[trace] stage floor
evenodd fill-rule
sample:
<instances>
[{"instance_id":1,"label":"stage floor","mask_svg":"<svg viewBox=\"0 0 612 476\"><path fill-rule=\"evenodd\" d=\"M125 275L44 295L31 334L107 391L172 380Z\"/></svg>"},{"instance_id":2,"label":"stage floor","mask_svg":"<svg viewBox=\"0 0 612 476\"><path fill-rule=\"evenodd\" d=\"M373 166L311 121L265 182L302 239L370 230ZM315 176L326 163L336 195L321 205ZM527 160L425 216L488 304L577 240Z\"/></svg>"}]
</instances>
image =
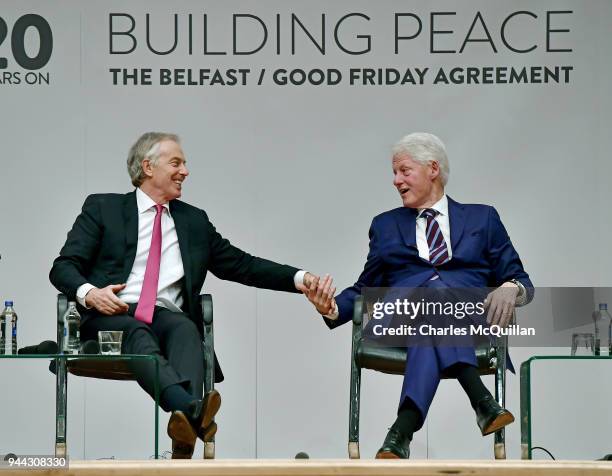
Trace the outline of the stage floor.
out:
<instances>
[{"instance_id":1,"label":"stage floor","mask_svg":"<svg viewBox=\"0 0 612 476\"><path fill-rule=\"evenodd\" d=\"M70 461L68 470L64 469L51 470L47 469L30 470L38 475L87 476L168 476L178 475L183 476L221 475L230 476L269 475L278 476L285 475L340 476L344 475L361 476L393 475L414 476L436 475L505 476L515 475L534 476L546 475L567 476L612 475L612 462L578 461L532 461L510 460L503 461L475 460L414 460L400 461L350 460L245 460L197 460L119 461ZM2 469L1 476L22 476L29 470L19 469Z\"/></svg>"}]
</instances>

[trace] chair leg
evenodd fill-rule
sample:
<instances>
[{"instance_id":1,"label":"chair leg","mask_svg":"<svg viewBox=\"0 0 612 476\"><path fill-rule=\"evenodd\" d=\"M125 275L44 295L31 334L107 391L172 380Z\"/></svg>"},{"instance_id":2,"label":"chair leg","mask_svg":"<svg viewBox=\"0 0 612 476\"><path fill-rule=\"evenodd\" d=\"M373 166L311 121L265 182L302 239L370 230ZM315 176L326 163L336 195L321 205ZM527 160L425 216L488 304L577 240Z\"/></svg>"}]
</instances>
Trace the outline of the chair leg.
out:
<instances>
[{"instance_id":1,"label":"chair leg","mask_svg":"<svg viewBox=\"0 0 612 476\"><path fill-rule=\"evenodd\" d=\"M215 442L213 441L211 442L205 442L204 445L204 459L215 459Z\"/></svg>"},{"instance_id":2,"label":"chair leg","mask_svg":"<svg viewBox=\"0 0 612 476\"><path fill-rule=\"evenodd\" d=\"M497 352L497 365L495 377L495 396L496 400L500 406L505 407L506 374L507 336L498 337ZM505 429L503 428L494 433L494 451L495 459L506 459L505 436Z\"/></svg>"},{"instance_id":3,"label":"chair leg","mask_svg":"<svg viewBox=\"0 0 612 476\"><path fill-rule=\"evenodd\" d=\"M205 459L215 459L215 437L213 436L210 441L204 443L204 448L202 458ZM213 379L206 378L205 389L205 394L214 389L214 383ZM208 360L206 366L208 368L208 371L214 371L214 368L212 369L209 368ZM212 364L210 367L213 367Z\"/></svg>"},{"instance_id":4,"label":"chair leg","mask_svg":"<svg viewBox=\"0 0 612 476\"><path fill-rule=\"evenodd\" d=\"M207 335L204 343L205 355L205 373L204 392L205 394L214 389L214 353L212 327L212 325L210 331ZM203 459L215 459L215 437L213 436L209 442L204 442Z\"/></svg>"},{"instance_id":5,"label":"chair leg","mask_svg":"<svg viewBox=\"0 0 612 476\"><path fill-rule=\"evenodd\" d=\"M359 444L359 430L360 408L360 394L361 372L361 368L357 365L355 352L353 350L351 357L351 372L350 391L349 414L349 434L348 451L350 459L360 459ZM357 344L354 340L353 345L354 350ZM360 334L357 338L361 338Z\"/></svg>"},{"instance_id":6,"label":"chair leg","mask_svg":"<svg viewBox=\"0 0 612 476\"><path fill-rule=\"evenodd\" d=\"M56 367L56 424L55 447L55 456L59 458L67 456L67 443L66 438L67 416L67 364L66 359L60 358L56 358L54 363ZM61 348L64 332L63 317L68 308L68 299L66 295L60 293L57 297L57 342Z\"/></svg>"},{"instance_id":7,"label":"chair leg","mask_svg":"<svg viewBox=\"0 0 612 476\"><path fill-rule=\"evenodd\" d=\"M214 389L215 378L214 371L214 339L213 314L212 297L206 293L201 296L201 304L204 322L203 324L204 342L203 340L204 358L205 373L204 384L204 394ZM209 442L204 442L203 459L215 459L215 437L213 436Z\"/></svg>"},{"instance_id":8,"label":"chair leg","mask_svg":"<svg viewBox=\"0 0 612 476\"><path fill-rule=\"evenodd\" d=\"M360 457L359 442L349 442L348 445L349 458L352 459L360 459Z\"/></svg>"},{"instance_id":9,"label":"chair leg","mask_svg":"<svg viewBox=\"0 0 612 476\"><path fill-rule=\"evenodd\" d=\"M67 423L67 384L66 359L56 359L56 426L55 449L55 457L60 458L65 458L67 455L66 429Z\"/></svg>"},{"instance_id":10,"label":"chair leg","mask_svg":"<svg viewBox=\"0 0 612 476\"><path fill-rule=\"evenodd\" d=\"M360 409L360 382L361 378L360 373L360 369L353 360L351 367L350 399L349 408L349 434L348 451L350 459L360 459L359 444L359 431Z\"/></svg>"},{"instance_id":11,"label":"chair leg","mask_svg":"<svg viewBox=\"0 0 612 476\"><path fill-rule=\"evenodd\" d=\"M495 433L495 437L494 450L495 459L506 459L505 435L505 429L502 429Z\"/></svg>"},{"instance_id":12,"label":"chair leg","mask_svg":"<svg viewBox=\"0 0 612 476\"><path fill-rule=\"evenodd\" d=\"M530 380L531 358L521 364L520 373L520 397L521 443L521 459L525 460L529 460L532 458L531 451L531 397Z\"/></svg>"}]
</instances>

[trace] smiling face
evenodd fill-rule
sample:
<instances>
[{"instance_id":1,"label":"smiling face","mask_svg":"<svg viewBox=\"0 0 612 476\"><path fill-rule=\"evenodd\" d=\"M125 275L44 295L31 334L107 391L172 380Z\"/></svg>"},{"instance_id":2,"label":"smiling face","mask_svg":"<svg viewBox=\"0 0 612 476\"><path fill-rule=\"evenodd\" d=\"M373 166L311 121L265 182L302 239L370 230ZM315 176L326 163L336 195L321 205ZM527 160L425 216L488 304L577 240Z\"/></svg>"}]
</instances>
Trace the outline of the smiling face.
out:
<instances>
[{"instance_id":1,"label":"smiling face","mask_svg":"<svg viewBox=\"0 0 612 476\"><path fill-rule=\"evenodd\" d=\"M182 190L182 185L189 173L186 167L186 161L180 145L172 140L164 140L159 143L159 156L157 162L153 165L148 158L142 161L142 167L146 177L140 188L151 197L157 204L163 204L180 197Z\"/></svg>"},{"instance_id":2,"label":"smiling face","mask_svg":"<svg viewBox=\"0 0 612 476\"><path fill-rule=\"evenodd\" d=\"M415 161L406 153L401 153L393 157L392 164L394 176L393 183L400 194L404 206L410 208L425 208L430 207L438 201L442 196L444 192L440 178L440 171L438 162L434 161L425 164Z\"/></svg>"}]
</instances>

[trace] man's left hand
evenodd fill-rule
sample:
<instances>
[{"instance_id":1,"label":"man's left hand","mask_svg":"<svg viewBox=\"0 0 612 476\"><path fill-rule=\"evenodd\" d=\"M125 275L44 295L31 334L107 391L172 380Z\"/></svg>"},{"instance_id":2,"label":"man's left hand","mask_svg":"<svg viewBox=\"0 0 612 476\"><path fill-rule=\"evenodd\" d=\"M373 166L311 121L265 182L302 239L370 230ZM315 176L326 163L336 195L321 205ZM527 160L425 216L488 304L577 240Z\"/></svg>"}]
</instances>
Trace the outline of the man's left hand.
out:
<instances>
[{"instance_id":1,"label":"man's left hand","mask_svg":"<svg viewBox=\"0 0 612 476\"><path fill-rule=\"evenodd\" d=\"M519 292L519 287L515 284L510 282L506 282L488 295L484 302L485 306L485 310L488 310L487 317L487 323L490 325L498 325L501 327L508 327L512 318L515 306L516 298Z\"/></svg>"}]
</instances>

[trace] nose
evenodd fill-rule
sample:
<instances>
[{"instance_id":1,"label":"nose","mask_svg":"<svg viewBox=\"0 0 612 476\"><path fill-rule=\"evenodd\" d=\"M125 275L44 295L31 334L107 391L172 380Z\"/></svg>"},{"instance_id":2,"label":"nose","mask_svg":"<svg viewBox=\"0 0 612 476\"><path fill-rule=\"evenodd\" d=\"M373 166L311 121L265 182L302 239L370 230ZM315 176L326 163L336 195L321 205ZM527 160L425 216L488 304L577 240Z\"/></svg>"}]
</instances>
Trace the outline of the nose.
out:
<instances>
[{"instance_id":1,"label":"nose","mask_svg":"<svg viewBox=\"0 0 612 476\"><path fill-rule=\"evenodd\" d=\"M401 178L399 172L394 174L393 183L394 186L397 187L400 185L401 185Z\"/></svg>"},{"instance_id":2,"label":"nose","mask_svg":"<svg viewBox=\"0 0 612 476\"><path fill-rule=\"evenodd\" d=\"M189 172L185 164L182 164L180 171L179 171L182 176L183 174L186 178L189 174Z\"/></svg>"}]
</instances>

